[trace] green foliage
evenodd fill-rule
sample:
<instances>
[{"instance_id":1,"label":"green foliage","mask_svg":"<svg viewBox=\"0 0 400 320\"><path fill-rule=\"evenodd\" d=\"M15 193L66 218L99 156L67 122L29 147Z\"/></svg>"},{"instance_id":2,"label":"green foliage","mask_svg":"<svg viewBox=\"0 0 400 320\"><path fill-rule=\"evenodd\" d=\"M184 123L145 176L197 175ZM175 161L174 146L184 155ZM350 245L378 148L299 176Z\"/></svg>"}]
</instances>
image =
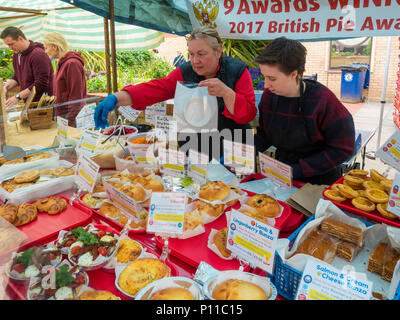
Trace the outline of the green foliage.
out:
<instances>
[{"instance_id":1,"label":"green foliage","mask_svg":"<svg viewBox=\"0 0 400 320\"><path fill-rule=\"evenodd\" d=\"M247 40L227 39L223 39L223 52L228 56L236 58L241 60L246 63L249 67L254 68L259 67L254 61L255 57L259 55L262 50L271 40Z\"/></svg>"},{"instance_id":2,"label":"green foliage","mask_svg":"<svg viewBox=\"0 0 400 320\"><path fill-rule=\"evenodd\" d=\"M87 84L88 92L107 92L107 77L104 75L100 75L87 80Z\"/></svg>"},{"instance_id":3,"label":"green foliage","mask_svg":"<svg viewBox=\"0 0 400 320\"><path fill-rule=\"evenodd\" d=\"M12 77L14 73L12 62L12 58L13 52L12 50L4 49L0 49L0 76L4 81Z\"/></svg>"},{"instance_id":4,"label":"green foliage","mask_svg":"<svg viewBox=\"0 0 400 320\"><path fill-rule=\"evenodd\" d=\"M94 72L98 72L104 70L106 70L106 63L105 54L104 52L84 51L80 51L82 55L82 56L85 60L85 67L86 69Z\"/></svg>"},{"instance_id":5,"label":"green foliage","mask_svg":"<svg viewBox=\"0 0 400 320\"><path fill-rule=\"evenodd\" d=\"M73 282L75 279L69 272L69 268L67 265L63 265L59 267L55 274L56 282L56 287L59 288L66 286Z\"/></svg>"}]
</instances>

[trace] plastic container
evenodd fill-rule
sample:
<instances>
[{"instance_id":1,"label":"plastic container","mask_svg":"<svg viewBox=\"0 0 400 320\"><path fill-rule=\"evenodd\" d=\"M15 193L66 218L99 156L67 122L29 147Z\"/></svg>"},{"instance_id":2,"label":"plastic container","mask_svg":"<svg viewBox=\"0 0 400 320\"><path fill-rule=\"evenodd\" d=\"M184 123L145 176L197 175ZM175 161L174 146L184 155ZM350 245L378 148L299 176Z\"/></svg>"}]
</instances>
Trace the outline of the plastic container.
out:
<instances>
[{"instance_id":1,"label":"plastic container","mask_svg":"<svg viewBox=\"0 0 400 320\"><path fill-rule=\"evenodd\" d=\"M367 70L367 66L363 64L352 64L338 67L342 70L341 79L341 100L344 102L355 103L362 102L366 99L363 96L363 92L366 76Z\"/></svg>"}]
</instances>

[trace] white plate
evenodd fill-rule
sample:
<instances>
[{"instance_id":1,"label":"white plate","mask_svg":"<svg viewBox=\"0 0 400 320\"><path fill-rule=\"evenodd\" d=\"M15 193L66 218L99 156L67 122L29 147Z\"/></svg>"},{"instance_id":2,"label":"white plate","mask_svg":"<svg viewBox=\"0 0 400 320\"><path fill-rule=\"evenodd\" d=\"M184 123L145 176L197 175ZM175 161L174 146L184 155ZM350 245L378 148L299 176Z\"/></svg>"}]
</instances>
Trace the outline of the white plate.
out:
<instances>
[{"instance_id":1,"label":"white plate","mask_svg":"<svg viewBox=\"0 0 400 320\"><path fill-rule=\"evenodd\" d=\"M206 125L211 119L212 114L211 109L209 103L207 99L195 98L191 98L187 103L184 108L184 117L187 122L191 125L197 127L202 127Z\"/></svg>"}]
</instances>

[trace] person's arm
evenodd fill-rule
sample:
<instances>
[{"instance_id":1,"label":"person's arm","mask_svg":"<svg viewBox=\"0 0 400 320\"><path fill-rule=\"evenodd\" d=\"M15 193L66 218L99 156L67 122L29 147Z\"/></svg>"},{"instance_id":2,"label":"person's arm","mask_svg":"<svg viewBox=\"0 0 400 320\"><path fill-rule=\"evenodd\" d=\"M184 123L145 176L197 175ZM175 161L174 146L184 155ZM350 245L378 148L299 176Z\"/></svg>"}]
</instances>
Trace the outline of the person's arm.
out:
<instances>
[{"instance_id":1,"label":"person's arm","mask_svg":"<svg viewBox=\"0 0 400 320\"><path fill-rule=\"evenodd\" d=\"M336 97L330 92L320 97L320 101L318 107L316 121L318 128L315 134L322 136L324 147L322 151L309 157L302 159L296 164L292 165L293 171L293 179L305 178L326 173L328 171L338 166L353 155L355 148L355 131L353 117Z\"/></svg>"},{"instance_id":2,"label":"person's arm","mask_svg":"<svg viewBox=\"0 0 400 320\"><path fill-rule=\"evenodd\" d=\"M32 84L27 88L31 91L34 85L37 92L47 92L49 85L50 80L48 76L52 77L53 75L51 72L52 65L49 62L49 58L45 52L37 50L34 55L33 54L31 59L32 67L32 71L34 80Z\"/></svg>"}]
</instances>

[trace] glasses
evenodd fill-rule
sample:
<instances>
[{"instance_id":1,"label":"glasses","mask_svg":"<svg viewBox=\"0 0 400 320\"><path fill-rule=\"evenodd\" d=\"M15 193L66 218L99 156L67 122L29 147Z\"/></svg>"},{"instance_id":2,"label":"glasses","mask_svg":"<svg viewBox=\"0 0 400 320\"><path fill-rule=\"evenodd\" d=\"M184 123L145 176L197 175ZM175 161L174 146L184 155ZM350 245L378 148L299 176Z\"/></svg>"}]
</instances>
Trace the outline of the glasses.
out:
<instances>
[{"instance_id":1,"label":"glasses","mask_svg":"<svg viewBox=\"0 0 400 320\"><path fill-rule=\"evenodd\" d=\"M199 31L199 32L188 34L190 35L185 36L186 40L189 41L195 39L195 35L200 34L201 34L212 37L216 39L217 39L218 43L222 43L221 38L218 36L213 34L209 34L205 32Z\"/></svg>"}]
</instances>

